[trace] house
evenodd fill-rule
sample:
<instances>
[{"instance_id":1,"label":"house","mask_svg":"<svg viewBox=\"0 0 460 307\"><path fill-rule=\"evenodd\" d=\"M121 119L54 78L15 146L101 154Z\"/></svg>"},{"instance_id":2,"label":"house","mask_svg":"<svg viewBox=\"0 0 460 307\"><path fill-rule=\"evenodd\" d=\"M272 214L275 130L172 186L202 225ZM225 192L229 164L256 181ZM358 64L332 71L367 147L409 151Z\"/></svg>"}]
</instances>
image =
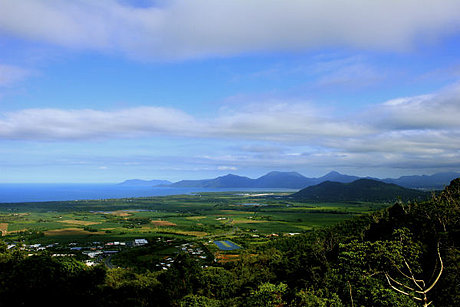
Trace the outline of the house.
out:
<instances>
[{"instance_id":1,"label":"house","mask_svg":"<svg viewBox=\"0 0 460 307\"><path fill-rule=\"evenodd\" d=\"M90 260L86 260L85 263L87 266L93 266L97 264L95 262Z\"/></svg>"},{"instance_id":2,"label":"house","mask_svg":"<svg viewBox=\"0 0 460 307\"><path fill-rule=\"evenodd\" d=\"M134 245L136 246L140 246L148 244L148 241L145 239L135 239L134 241Z\"/></svg>"},{"instance_id":3,"label":"house","mask_svg":"<svg viewBox=\"0 0 460 307\"><path fill-rule=\"evenodd\" d=\"M81 254L84 254L91 258L95 258L95 257L100 255L104 252L100 251L96 251L92 252L88 251L85 251Z\"/></svg>"}]
</instances>

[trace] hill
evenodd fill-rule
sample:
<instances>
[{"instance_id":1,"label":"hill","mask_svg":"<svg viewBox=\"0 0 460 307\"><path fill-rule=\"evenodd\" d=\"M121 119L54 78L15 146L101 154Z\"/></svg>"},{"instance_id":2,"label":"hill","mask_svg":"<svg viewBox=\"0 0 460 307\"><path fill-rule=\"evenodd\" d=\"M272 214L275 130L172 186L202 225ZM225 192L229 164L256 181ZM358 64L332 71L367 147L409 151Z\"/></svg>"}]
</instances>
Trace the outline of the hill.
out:
<instances>
[{"instance_id":1,"label":"hill","mask_svg":"<svg viewBox=\"0 0 460 307\"><path fill-rule=\"evenodd\" d=\"M298 192L291 195L291 197L298 199L311 201L322 202L358 201L376 201L380 202L393 201L399 199L404 201L418 199L426 199L429 195L429 193L421 191L405 188L394 184L390 184L375 180L369 179L359 179L349 183L343 183L328 181L303 189Z\"/></svg>"}]
</instances>

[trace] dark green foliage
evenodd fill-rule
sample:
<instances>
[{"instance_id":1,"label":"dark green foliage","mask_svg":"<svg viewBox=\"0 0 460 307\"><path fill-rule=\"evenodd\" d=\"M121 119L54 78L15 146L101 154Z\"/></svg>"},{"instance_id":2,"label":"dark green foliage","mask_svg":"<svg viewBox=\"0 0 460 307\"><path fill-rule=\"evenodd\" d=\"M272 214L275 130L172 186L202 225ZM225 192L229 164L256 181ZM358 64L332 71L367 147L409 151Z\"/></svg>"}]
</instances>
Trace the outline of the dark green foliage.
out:
<instances>
[{"instance_id":1,"label":"dark green foliage","mask_svg":"<svg viewBox=\"0 0 460 307\"><path fill-rule=\"evenodd\" d=\"M161 290L161 285L157 278L157 274L151 273L137 274L129 270L123 269L113 269L108 272L105 283L101 285L102 289L101 298L100 302L98 306L105 306L109 307L116 306L167 306L167 301L162 295L157 295Z\"/></svg>"},{"instance_id":2,"label":"dark green foliage","mask_svg":"<svg viewBox=\"0 0 460 307\"><path fill-rule=\"evenodd\" d=\"M320 202L358 201L369 201L374 202L391 201L395 201L399 199L406 201L408 200L419 199L426 200L429 194L421 191L403 188L394 184L390 184L379 181L368 179L360 179L350 183L343 183L327 181L320 184L303 189L298 192L293 194L292 197L296 199Z\"/></svg>"},{"instance_id":3,"label":"dark green foliage","mask_svg":"<svg viewBox=\"0 0 460 307\"><path fill-rule=\"evenodd\" d=\"M220 302L216 300L208 298L209 297L203 296L190 294L181 299L179 303L181 307L216 307L221 306Z\"/></svg>"},{"instance_id":4,"label":"dark green foliage","mask_svg":"<svg viewBox=\"0 0 460 307\"><path fill-rule=\"evenodd\" d=\"M232 298L235 294L237 290L237 286L234 282L237 278L235 274L221 267L211 267L201 270L200 274L197 279L196 290L196 292L201 294L205 296L220 299L227 299Z\"/></svg>"},{"instance_id":5,"label":"dark green foliage","mask_svg":"<svg viewBox=\"0 0 460 307\"><path fill-rule=\"evenodd\" d=\"M312 289L308 289L306 290L301 290L296 294L296 298L292 303L293 306L314 307L340 307L345 306L340 299L337 294L333 293L330 297L324 294L322 290L316 291Z\"/></svg>"},{"instance_id":6,"label":"dark green foliage","mask_svg":"<svg viewBox=\"0 0 460 307\"><path fill-rule=\"evenodd\" d=\"M195 285L199 284L198 280L202 270L198 263L192 258L186 254L179 254L170 269L161 274L158 278L162 285L161 288L162 295L166 301L178 301L184 296L193 293Z\"/></svg>"},{"instance_id":7,"label":"dark green foliage","mask_svg":"<svg viewBox=\"0 0 460 307\"><path fill-rule=\"evenodd\" d=\"M287 285L283 283L278 284L264 283L259 286L258 289L251 292L251 296L248 298L247 305L253 307L260 307L279 306L285 304L283 297L287 290Z\"/></svg>"},{"instance_id":8,"label":"dark green foliage","mask_svg":"<svg viewBox=\"0 0 460 307\"><path fill-rule=\"evenodd\" d=\"M89 270L84 264L73 259L58 259L47 256L33 256L24 258L12 257L5 262L0 263L0 286L0 306L30 306L35 305L37 301L46 302L46 306L60 306L64 301L67 306L87 305L100 294L98 285L103 283L105 276L105 268L101 267L96 267Z\"/></svg>"}]
</instances>

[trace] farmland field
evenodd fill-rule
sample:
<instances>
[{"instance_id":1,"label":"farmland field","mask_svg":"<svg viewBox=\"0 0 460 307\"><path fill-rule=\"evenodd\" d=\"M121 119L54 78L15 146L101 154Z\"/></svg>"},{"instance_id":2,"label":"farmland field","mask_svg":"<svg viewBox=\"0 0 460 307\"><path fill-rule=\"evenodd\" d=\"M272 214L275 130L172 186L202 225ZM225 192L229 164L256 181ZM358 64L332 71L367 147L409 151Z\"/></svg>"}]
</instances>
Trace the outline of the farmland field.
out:
<instances>
[{"instance_id":1,"label":"farmland field","mask_svg":"<svg viewBox=\"0 0 460 307\"><path fill-rule=\"evenodd\" d=\"M217 241L225 242L229 239L244 243L242 247L266 242L275 234L279 236L303 232L340 222L353 216L379 209L389 204L360 203L334 203L316 204L297 202L286 197L287 193L253 193L224 192L220 193L202 193L195 195L182 195L118 199L0 204L0 230L5 241L21 241L28 244L58 242L82 242L124 240L130 240L134 238L181 238L188 241L212 242Z\"/></svg>"}]
</instances>

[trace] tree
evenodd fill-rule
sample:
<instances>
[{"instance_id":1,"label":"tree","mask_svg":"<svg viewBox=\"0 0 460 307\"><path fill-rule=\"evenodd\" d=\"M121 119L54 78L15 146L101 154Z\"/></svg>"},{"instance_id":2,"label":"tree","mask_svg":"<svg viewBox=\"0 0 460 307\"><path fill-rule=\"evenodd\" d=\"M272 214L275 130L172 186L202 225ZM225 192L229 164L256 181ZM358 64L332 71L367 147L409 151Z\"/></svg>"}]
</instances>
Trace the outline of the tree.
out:
<instances>
[{"instance_id":1,"label":"tree","mask_svg":"<svg viewBox=\"0 0 460 307\"><path fill-rule=\"evenodd\" d=\"M398 292L410 297L413 299L422 303L424 307L429 306L432 302L427 300L427 294L436 284L439 280L443 271L444 267L439 248L439 243L438 241L437 251L440 267L439 271L434 281L429 284L421 279L416 279L409 264L404 260L404 263L408 272L404 272L399 269L400 274L405 278L405 282L401 282L391 277L389 273L385 271L385 276L387 281L391 288ZM410 286L407 284L413 284L414 284Z\"/></svg>"},{"instance_id":2,"label":"tree","mask_svg":"<svg viewBox=\"0 0 460 307\"><path fill-rule=\"evenodd\" d=\"M316 291L313 289L308 289L306 290L302 290L297 293L295 301L293 304L294 306L311 307L343 307L344 305L338 296L334 293L329 296L331 297L323 297L325 296L322 290Z\"/></svg>"},{"instance_id":3,"label":"tree","mask_svg":"<svg viewBox=\"0 0 460 307\"><path fill-rule=\"evenodd\" d=\"M190 294L186 296L180 300L180 306L183 307L216 307L220 306L219 301L203 296Z\"/></svg>"},{"instance_id":4,"label":"tree","mask_svg":"<svg viewBox=\"0 0 460 307\"><path fill-rule=\"evenodd\" d=\"M396 272L400 271L405 262L409 263L417 273L421 271L419 260L421 253L420 243L413 240L407 227L394 231L394 240L385 240L372 242L368 241L360 242L356 240L346 244L340 244L339 250L339 254L336 267L329 273L329 278L332 286L341 289L341 297L343 302L348 302L352 305L361 306L398 306L400 305L409 306L413 305L410 299L403 296L402 293L397 293L387 288L384 274Z\"/></svg>"},{"instance_id":5,"label":"tree","mask_svg":"<svg viewBox=\"0 0 460 307\"><path fill-rule=\"evenodd\" d=\"M270 283L265 283L260 285L257 290L251 292L251 296L248 300L248 306L261 307L282 306L286 303L283 299L283 294L285 294L288 288L286 284L280 282L278 285Z\"/></svg>"}]
</instances>

